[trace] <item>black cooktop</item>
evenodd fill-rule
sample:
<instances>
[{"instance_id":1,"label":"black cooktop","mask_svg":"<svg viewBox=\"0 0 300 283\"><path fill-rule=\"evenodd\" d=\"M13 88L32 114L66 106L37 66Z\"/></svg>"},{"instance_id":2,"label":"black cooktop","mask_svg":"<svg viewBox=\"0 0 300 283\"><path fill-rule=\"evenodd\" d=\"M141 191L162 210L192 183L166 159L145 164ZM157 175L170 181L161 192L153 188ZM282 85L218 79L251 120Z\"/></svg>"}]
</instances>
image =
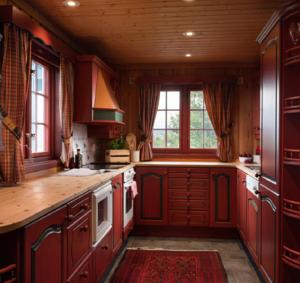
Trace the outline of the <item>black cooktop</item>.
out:
<instances>
[{"instance_id":1,"label":"black cooktop","mask_svg":"<svg viewBox=\"0 0 300 283\"><path fill-rule=\"evenodd\" d=\"M118 169L128 165L130 163L91 163L86 165L83 167L93 170L110 169Z\"/></svg>"}]
</instances>

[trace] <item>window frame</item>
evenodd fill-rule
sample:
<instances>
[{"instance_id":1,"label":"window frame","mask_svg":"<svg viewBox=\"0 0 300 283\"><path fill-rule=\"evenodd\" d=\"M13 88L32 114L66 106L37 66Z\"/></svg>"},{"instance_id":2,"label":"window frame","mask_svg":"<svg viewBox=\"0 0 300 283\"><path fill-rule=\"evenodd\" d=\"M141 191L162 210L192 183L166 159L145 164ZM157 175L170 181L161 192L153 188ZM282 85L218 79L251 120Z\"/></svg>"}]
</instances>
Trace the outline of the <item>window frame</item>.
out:
<instances>
[{"instance_id":1,"label":"window frame","mask_svg":"<svg viewBox=\"0 0 300 283\"><path fill-rule=\"evenodd\" d=\"M43 124L46 126L45 129L45 148L46 150L42 152L37 152L31 153L31 144L27 146L30 146L30 150L28 150L28 154L33 158L40 157L51 156L51 130L52 124L51 119L53 96L51 82L52 81L51 74L51 67L40 59L33 57L31 65L33 61L41 65L45 68L47 72L47 76L45 79L46 88L45 86L45 95L39 94L35 95L41 95L46 97L45 102L46 102L45 107L46 111L45 116L45 123L35 123L38 124ZM28 113L27 117L28 125L26 133L32 132L32 106L32 95L31 82L30 84L30 90L27 107L28 109ZM26 137L28 143L28 138Z\"/></svg>"},{"instance_id":2,"label":"window frame","mask_svg":"<svg viewBox=\"0 0 300 283\"><path fill-rule=\"evenodd\" d=\"M61 149L60 116L55 114L59 108L59 56L52 50L37 40L33 40L32 47L32 56L31 61L35 61L45 66L48 70L49 77L48 86L48 107L49 113L46 114L49 124L48 128L47 151L43 152L31 153L30 144L26 135L26 133L31 133L31 76L30 81L28 97L26 102L25 121L22 142L24 146L23 147L25 170L26 173L30 173L52 168L59 166L59 157L61 153Z\"/></svg>"},{"instance_id":3,"label":"window frame","mask_svg":"<svg viewBox=\"0 0 300 283\"><path fill-rule=\"evenodd\" d=\"M217 158L217 148L199 148L201 149L194 148L190 148L190 95L190 91L203 90L202 84L182 85L162 85L161 91L180 91L180 119L179 126L180 124L179 139L179 149L169 148L155 148L152 146L153 153L155 157L182 157L186 156L190 158L192 157L203 158Z\"/></svg>"}]
</instances>

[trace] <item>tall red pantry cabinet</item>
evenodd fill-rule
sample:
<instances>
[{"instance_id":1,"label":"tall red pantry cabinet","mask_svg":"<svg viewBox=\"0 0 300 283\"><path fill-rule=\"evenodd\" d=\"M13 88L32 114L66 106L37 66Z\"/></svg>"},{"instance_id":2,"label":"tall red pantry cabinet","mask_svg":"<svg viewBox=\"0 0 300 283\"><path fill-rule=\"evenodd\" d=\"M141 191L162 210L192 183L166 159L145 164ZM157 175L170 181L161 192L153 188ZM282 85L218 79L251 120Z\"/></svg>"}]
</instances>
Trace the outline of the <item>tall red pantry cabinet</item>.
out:
<instances>
[{"instance_id":1,"label":"tall red pantry cabinet","mask_svg":"<svg viewBox=\"0 0 300 283\"><path fill-rule=\"evenodd\" d=\"M261 45L261 99L262 111L261 115L262 141L262 172L260 188L261 196L261 230L260 234L261 240L259 263L263 274L267 282L275 282L294 283L299 282L300 274L300 1L290 1L284 5L280 11L275 12L259 36L258 41Z\"/></svg>"}]
</instances>

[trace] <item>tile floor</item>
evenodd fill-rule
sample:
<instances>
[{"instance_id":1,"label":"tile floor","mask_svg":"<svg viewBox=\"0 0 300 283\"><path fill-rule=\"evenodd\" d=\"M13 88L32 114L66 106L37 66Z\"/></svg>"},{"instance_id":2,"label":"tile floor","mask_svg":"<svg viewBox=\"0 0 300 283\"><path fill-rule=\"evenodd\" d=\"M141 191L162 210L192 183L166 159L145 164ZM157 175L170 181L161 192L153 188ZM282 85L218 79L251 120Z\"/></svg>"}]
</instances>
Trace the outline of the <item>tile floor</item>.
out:
<instances>
[{"instance_id":1,"label":"tile floor","mask_svg":"<svg viewBox=\"0 0 300 283\"><path fill-rule=\"evenodd\" d=\"M147 237L130 237L127 244L127 247L132 248L164 249L185 250L216 250L221 254L222 261L227 273L229 283L259 283L261 282L247 256L240 242L237 240L209 239L181 238L169 238ZM108 283L110 278L122 257L122 253L116 261L116 262L105 282Z\"/></svg>"}]
</instances>

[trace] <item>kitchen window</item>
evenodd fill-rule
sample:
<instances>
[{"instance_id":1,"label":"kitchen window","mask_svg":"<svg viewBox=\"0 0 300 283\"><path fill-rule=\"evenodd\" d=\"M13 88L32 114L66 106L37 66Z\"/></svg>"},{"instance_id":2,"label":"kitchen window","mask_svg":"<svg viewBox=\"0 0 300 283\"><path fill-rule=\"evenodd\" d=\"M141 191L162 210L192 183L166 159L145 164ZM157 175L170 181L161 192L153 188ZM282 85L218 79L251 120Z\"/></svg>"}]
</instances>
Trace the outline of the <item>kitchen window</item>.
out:
<instances>
[{"instance_id":1,"label":"kitchen window","mask_svg":"<svg viewBox=\"0 0 300 283\"><path fill-rule=\"evenodd\" d=\"M32 62L31 89L31 94L30 99L31 103L30 116L30 126L31 132L27 135L30 139L29 143L30 149L32 156L37 156L42 155L49 154L49 135L50 121L49 117L50 109L49 94L50 96L49 90L50 86L49 85L49 70L47 66L37 61L33 60Z\"/></svg>"},{"instance_id":2,"label":"kitchen window","mask_svg":"<svg viewBox=\"0 0 300 283\"><path fill-rule=\"evenodd\" d=\"M199 87L172 87L164 89L160 92L160 99L153 130L153 139L152 144L155 155L179 154L208 155L216 155L217 141L216 136L206 109L203 92Z\"/></svg>"},{"instance_id":3,"label":"kitchen window","mask_svg":"<svg viewBox=\"0 0 300 283\"><path fill-rule=\"evenodd\" d=\"M25 164L25 172L28 173L52 168L58 166L61 146L61 133L60 118L58 114L59 104L59 57L54 51L38 41L34 39L32 46L31 79L29 93L27 99L25 122L23 137Z\"/></svg>"}]
</instances>

